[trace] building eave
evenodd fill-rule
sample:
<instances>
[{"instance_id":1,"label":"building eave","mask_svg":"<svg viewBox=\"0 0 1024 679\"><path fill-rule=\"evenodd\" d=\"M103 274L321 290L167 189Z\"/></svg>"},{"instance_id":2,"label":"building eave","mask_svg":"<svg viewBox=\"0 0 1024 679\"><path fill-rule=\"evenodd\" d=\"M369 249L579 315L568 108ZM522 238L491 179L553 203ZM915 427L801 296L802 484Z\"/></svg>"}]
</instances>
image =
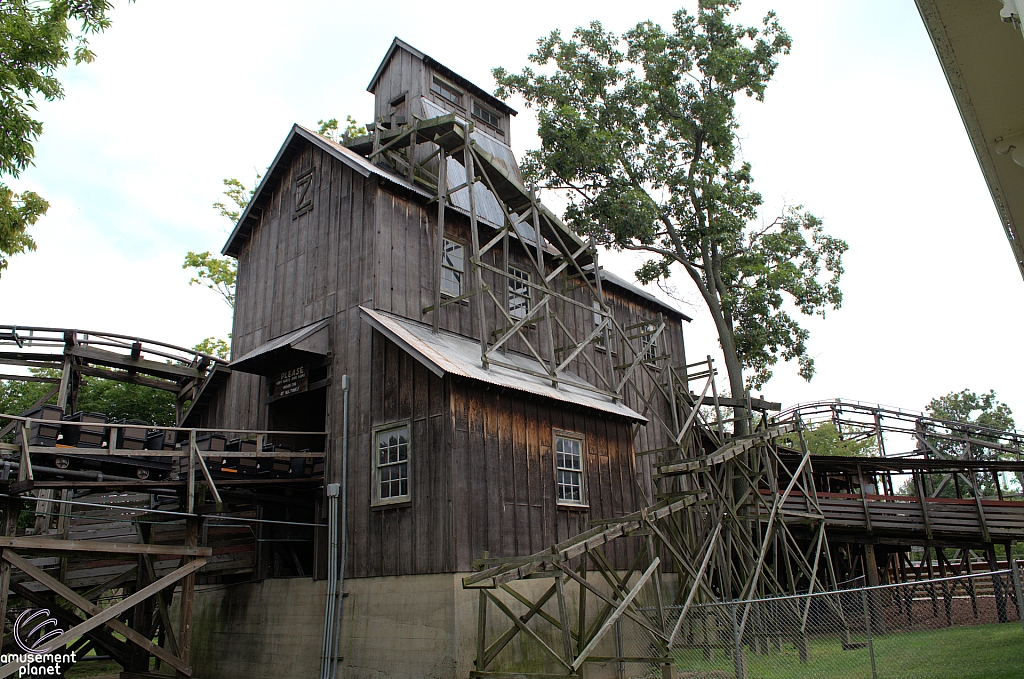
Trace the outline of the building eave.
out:
<instances>
[{"instance_id":1,"label":"building eave","mask_svg":"<svg viewBox=\"0 0 1024 679\"><path fill-rule=\"evenodd\" d=\"M973 0L916 0L916 4L945 75L1022 277L1024 277L1024 167L1014 162L1014 154L1024 160L1024 36L1018 26L1001 20L999 6L993 2ZM1009 152L1016 144L1016 153Z\"/></svg>"}]
</instances>

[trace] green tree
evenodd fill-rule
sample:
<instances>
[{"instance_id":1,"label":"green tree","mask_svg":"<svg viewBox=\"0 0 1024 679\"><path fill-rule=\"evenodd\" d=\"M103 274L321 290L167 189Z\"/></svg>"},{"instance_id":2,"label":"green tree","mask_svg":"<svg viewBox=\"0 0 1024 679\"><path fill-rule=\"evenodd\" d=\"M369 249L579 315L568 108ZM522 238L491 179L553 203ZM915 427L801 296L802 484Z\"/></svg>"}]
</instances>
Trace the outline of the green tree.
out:
<instances>
[{"instance_id":1,"label":"green tree","mask_svg":"<svg viewBox=\"0 0 1024 679\"><path fill-rule=\"evenodd\" d=\"M877 450L877 444L874 437L865 438L861 436L855 438L842 436L834 423L830 422L825 422L809 426L804 430L804 439L810 453L816 455L849 456L867 456L874 455ZM800 451L799 437L793 433L779 438L779 443Z\"/></svg>"},{"instance_id":2,"label":"green tree","mask_svg":"<svg viewBox=\"0 0 1024 679\"><path fill-rule=\"evenodd\" d=\"M358 137L366 134L366 129L364 125L360 125L350 114L346 118L346 127L343 131L339 129L340 125L337 118L332 118L328 120L318 120L319 128L317 133L337 143L342 143L349 139Z\"/></svg>"},{"instance_id":3,"label":"green tree","mask_svg":"<svg viewBox=\"0 0 1024 679\"><path fill-rule=\"evenodd\" d=\"M218 293L230 308L234 309L237 272L237 262L230 258L220 258L213 255L208 251L200 253L190 252L186 255L182 268L194 270L193 277L189 280L190 285L202 285Z\"/></svg>"},{"instance_id":4,"label":"green tree","mask_svg":"<svg viewBox=\"0 0 1024 679\"><path fill-rule=\"evenodd\" d=\"M230 344L224 340L210 336L206 338L194 346L193 350L201 353L217 357L225 360L229 358L230 352Z\"/></svg>"},{"instance_id":5,"label":"green tree","mask_svg":"<svg viewBox=\"0 0 1024 679\"><path fill-rule=\"evenodd\" d=\"M717 328L733 396L766 383L779 358L798 361L800 375L810 380L815 366L805 347L809 333L790 312L824 316L827 308L839 308L842 298L839 283L846 243L825 233L821 220L799 207L789 207L777 219L757 224L762 198L752 187L751 166L737 158L736 96L741 93L760 101L777 67L777 57L790 51L791 40L770 11L759 28L734 25L728 19L740 3L736 0L700 0L696 16L679 9L669 31L649 21L640 23L620 37L605 30L598 21L577 29L568 41L556 30L540 40L530 62L548 69L542 74L527 66L519 75L494 68L499 98L520 94L537 112L541 148L526 154L524 175L548 188L567 191L566 221L576 231L614 249L640 251L652 257L636 274L643 283L668 277L675 265L682 268L699 291Z\"/></svg>"},{"instance_id":6,"label":"green tree","mask_svg":"<svg viewBox=\"0 0 1024 679\"><path fill-rule=\"evenodd\" d=\"M994 390L980 394L967 389L931 399L926 409L926 414L935 419L969 425L965 427L947 427L940 424L928 424L923 431L924 439L931 448L943 457L997 460L1002 459L1016 459L1016 455L976 444L970 444L962 438L967 435L975 441L999 443L999 436L982 430L1013 431L1015 427L1012 411L1008 405L999 401ZM998 492L991 474L979 474L974 479L982 495L997 495ZM938 495L945 497L954 497L956 483L949 481ZM1024 474L1017 472L1016 477L1019 484L1024 488ZM973 493L969 487L960 489L963 495L972 497ZM955 438L943 438L939 434L952 434Z\"/></svg>"},{"instance_id":7,"label":"green tree","mask_svg":"<svg viewBox=\"0 0 1024 679\"><path fill-rule=\"evenodd\" d=\"M95 55L88 47L88 36L102 32L110 26L108 15L112 5L104 0L4 0L0 7L0 177L6 175L16 179L33 161L35 153L34 143L42 133L43 124L34 118L38 99L51 101L64 98L64 90L56 75L57 70L73 61L77 64L93 62ZM48 211L49 203L33 191L16 192L0 182L0 273L8 267L8 257L37 249L27 229Z\"/></svg>"},{"instance_id":8,"label":"green tree","mask_svg":"<svg viewBox=\"0 0 1024 679\"><path fill-rule=\"evenodd\" d=\"M175 423L175 398L172 392L149 387L92 377L83 378L79 389L77 405L78 410L102 413L113 419L132 419L170 426ZM0 380L0 413L19 415L29 409L52 388L53 384L15 380ZM59 378L61 373L55 369L31 370L33 376ZM56 395L47 401L56 404Z\"/></svg>"}]
</instances>

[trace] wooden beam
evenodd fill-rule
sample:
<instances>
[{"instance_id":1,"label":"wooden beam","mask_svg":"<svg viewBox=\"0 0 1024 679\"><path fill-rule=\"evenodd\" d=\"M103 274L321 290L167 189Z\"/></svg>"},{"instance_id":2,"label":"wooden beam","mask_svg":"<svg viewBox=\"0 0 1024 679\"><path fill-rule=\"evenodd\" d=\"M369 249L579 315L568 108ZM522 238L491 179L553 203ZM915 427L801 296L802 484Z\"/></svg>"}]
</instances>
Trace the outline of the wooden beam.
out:
<instances>
[{"instance_id":1,"label":"wooden beam","mask_svg":"<svg viewBox=\"0 0 1024 679\"><path fill-rule=\"evenodd\" d=\"M28 382L55 383L60 383L60 378L43 377L24 375L0 374L0 380L4 380Z\"/></svg>"},{"instance_id":2,"label":"wooden beam","mask_svg":"<svg viewBox=\"0 0 1024 679\"><path fill-rule=\"evenodd\" d=\"M91 616L100 615L102 609L67 586L61 583L10 550L5 548L2 559L16 566L32 578L86 613ZM105 620L106 626L123 635L130 641L181 671L190 674L192 668L175 656L117 619Z\"/></svg>"},{"instance_id":3,"label":"wooden beam","mask_svg":"<svg viewBox=\"0 0 1024 679\"><path fill-rule=\"evenodd\" d=\"M39 653L48 653L66 644L71 640L87 633L111 620L115 619L141 601L157 592L166 588L203 567L206 563L205 559L201 558L187 564L154 583L124 599L119 603L102 610L99 614L65 632L59 636L49 641L43 648L39 649ZM16 661L0 667L0 679L14 674L22 667L28 664ZM4 551L4 560L7 558L8 550Z\"/></svg>"},{"instance_id":4,"label":"wooden beam","mask_svg":"<svg viewBox=\"0 0 1024 679\"><path fill-rule=\"evenodd\" d=\"M167 545L156 545L91 541L81 541L26 537L12 537L0 536L0 547L53 552L73 552L106 553L132 555L146 554L150 555L212 557L212 548L206 547Z\"/></svg>"},{"instance_id":5,"label":"wooden beam","mask_svg":"<svg viewBox=\"0 0 1024 679\"><path fill-rule=\"evenodd\" d=\"M125 372L120 372L85 366L73 366L74 371L83 375L144 386L171 392L179 393L182 387L175 382L131 375Z\"/></svg>"},{"instance_id":6,"label":"wooden beam","mask_svg":"<svg viewBox=\"0 0 1024 679\"><path fill-rule=\"evenodd\" d=\"M79 345L67 348L66 353L79 358L86 362L109 367L136 371L142 373L167 379L192 378L198 378L202 375L198 369L185 366L142 359L133 360L130 356L112 352Z\"/></svg>"},{"instance_id":7,"label":"wooden beam","mask_svg":"<svg viewBox=\"0 0 1024 679\"><path fill-rule=\"evenodd\" d=\"M191 642L195 585L195 577L194 572L198 569L193 569L182 581L180 616L180 625L178 633L179 654L184 662L190 662ZM195 549L197 544L200 525L200 518L188 518L186 522L186 531L185 540L187 548ZM180 679L191 675L179 670L176 675ZM187 568L196 562L189 563L189 559L185 556L184 560L186 565L181 570ZM198 561L204 562L203 558Z\"/></svg>"}]
</instances>

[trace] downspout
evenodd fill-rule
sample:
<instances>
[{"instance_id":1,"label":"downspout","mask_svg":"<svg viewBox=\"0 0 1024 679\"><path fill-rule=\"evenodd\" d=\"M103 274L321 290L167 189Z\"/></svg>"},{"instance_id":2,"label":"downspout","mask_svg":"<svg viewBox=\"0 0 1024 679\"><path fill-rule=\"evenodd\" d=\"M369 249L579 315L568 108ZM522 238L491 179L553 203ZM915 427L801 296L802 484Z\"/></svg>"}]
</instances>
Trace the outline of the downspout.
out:
<instances>
[{"instance_id":1,"label":"downspout","mask_svg":"<svg viewBox=\"0 0 1024 679\"><path fill-rule=\"evenodd\" d=\"M333 624L333 643L331 649L331 669L330 676L326 679L336 679L337 673L340 645L343 599L345 597L344 582L347 559L347 486L348 464L349 412L349 391L350 383L348 375L342 375L343 401L343 428L342 467L340 497L341 545L340 567L337 577L337 585L335 593L335 620Z\"/></svg>"},{"instance_id":2,"label":"downspout","mask_svg":"<svg viewBox=\"0 0 1024 679\"><path fill-rule=\"evenodd\" d=\"M330 675L331 662L330 657L333 635L334 612L336 597L338 543L335 517L337 512L337 504L339 492L339 484L331 483L326 486L328 502L327 508L329 545L328 557L327 592L325 604L324 628L321 653L321 660L320 679L329 679Z\"/></svg>"}]
</instances>

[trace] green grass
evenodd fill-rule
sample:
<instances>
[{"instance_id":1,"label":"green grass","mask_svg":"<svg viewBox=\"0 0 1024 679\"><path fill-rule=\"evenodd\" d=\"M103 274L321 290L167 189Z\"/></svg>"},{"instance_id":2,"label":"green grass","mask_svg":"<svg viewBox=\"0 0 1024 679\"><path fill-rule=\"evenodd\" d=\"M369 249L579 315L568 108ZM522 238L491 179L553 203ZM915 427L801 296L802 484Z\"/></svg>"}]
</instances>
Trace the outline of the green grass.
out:
<instances>
[{"instance_id":1,"label":"green grass","mask_svg":"<svg viewBox=\"0 0 1024 679\"><path fill-rule=\"evenodd\" d=\"M940 630L889 634L874 638L874 649L878 679L1019 679L1024 676L1024 633L1019 623L969 626ZM769 655L758 655L746 650L748 679L870 679L872 675L868 648L843 651L838 640L813 639L810 643L809 662L800 663L798 654L792 643L784 644L782 652L774 651ZM733 661L718 649L714 661L705 661L700 650L687 649L676 655L679 676L683 679L726 679L734 677Z\"/></svg>"}]
</instances>

